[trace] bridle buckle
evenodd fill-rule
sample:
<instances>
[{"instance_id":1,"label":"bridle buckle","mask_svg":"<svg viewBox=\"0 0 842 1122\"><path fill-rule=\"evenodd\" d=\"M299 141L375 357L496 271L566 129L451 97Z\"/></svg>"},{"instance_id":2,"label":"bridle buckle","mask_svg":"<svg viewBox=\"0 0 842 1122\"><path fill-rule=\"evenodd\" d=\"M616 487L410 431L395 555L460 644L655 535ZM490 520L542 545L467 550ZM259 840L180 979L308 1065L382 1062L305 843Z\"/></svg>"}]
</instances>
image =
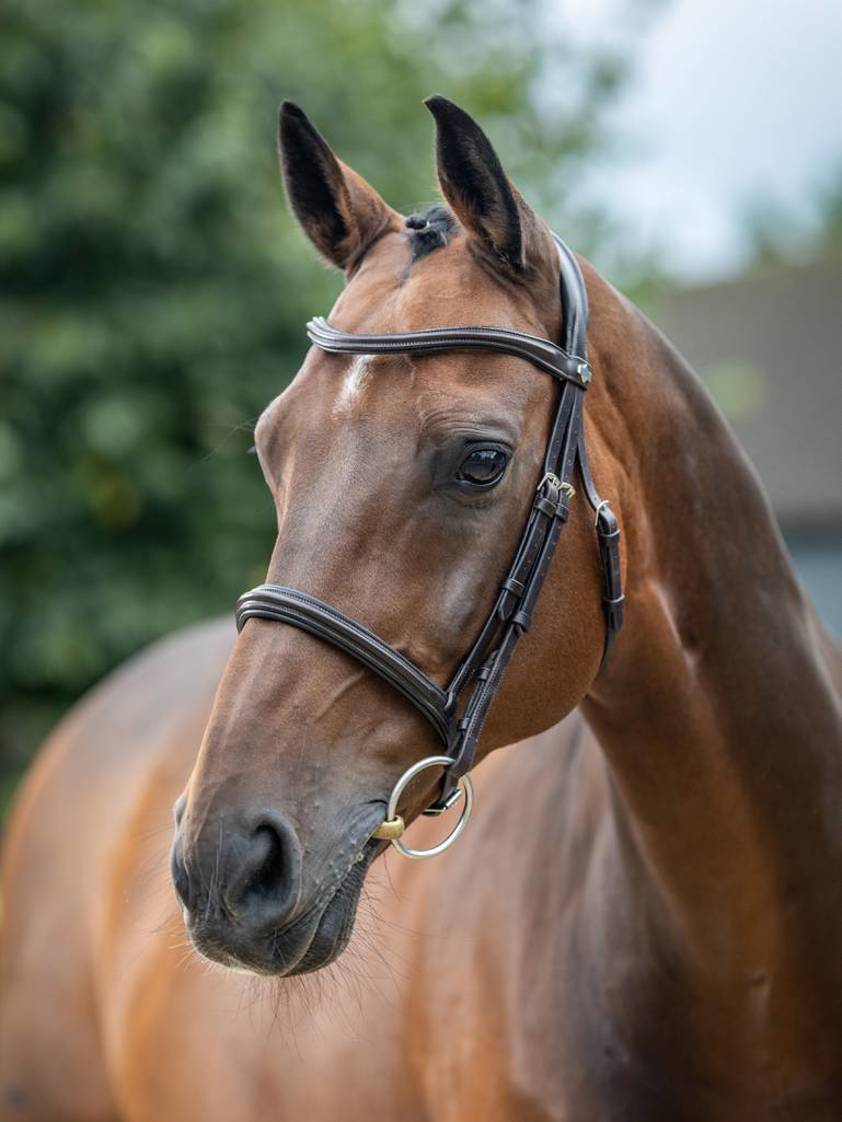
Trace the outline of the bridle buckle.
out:
<instances>
[{"instance_id":1,"label":"bridle buckle","mask_svg":"<svg viewBox=\"0 0 842 1122\"><path fill-rule=\"evenodd\" d=\"M536 489L537 492L542 491L545 485L549 483L553 487L569 501L575 496L575 488L568 481L562 481L554 472L546 472L540 481Z\"/></svg>"},{"instance_id":2,"label":"bridle buckle","mask_svg":"<svg viewBox=\"0 0 842 1122\"><path fill-rule=\"evenodd\" d=\"M448 794L440 797L421 812L423 816L436 817L450 809L462 796L462 788L458 786L454 786Z\"/></svg>"}]
</instances>

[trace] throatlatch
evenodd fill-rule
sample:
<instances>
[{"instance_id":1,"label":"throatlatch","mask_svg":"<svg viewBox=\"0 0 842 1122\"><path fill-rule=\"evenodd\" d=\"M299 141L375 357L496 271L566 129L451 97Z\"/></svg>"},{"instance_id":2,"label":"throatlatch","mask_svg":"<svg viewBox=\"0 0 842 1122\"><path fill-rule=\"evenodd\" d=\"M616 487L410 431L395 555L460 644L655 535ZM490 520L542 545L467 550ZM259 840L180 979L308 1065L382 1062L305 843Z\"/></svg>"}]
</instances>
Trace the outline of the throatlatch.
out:
<instances>
[{"instance_id":1,"label":"throatlatch","mask_svg":"<svg viewBox=\"0 0 842 1122\"><path fill-rule=\"evenodd\" d=\"M619 550L620 527L608 503L597 493L588 463L582 419L584 393L593 375L587 359L588 301L582 274L575 257L561 239L554 235L559 250L561 299L563 311L563 345L521 332L497 327L455 327L391 334L356 334L337 330L319 316L306 325L310 341L324 351L342 354L425 354L478 349L491 350L521 357L560 382L559 400L546 447L543 468L515 556L488 618L445 690L387 642L334 607L302 591L268 583L251 590L238 599L235 616L238 630L251 618L274 620L303 629L351 655L405 696L431 724L446 753L417 762L399 779L389 801L387 819L374 835L391 841L405 856L433 856L449 846L464 829L474 798L468 776L491 704L520 637L528 628L575 491L573 484L577 463L585 497L594 512L602 575L602 595L606 626L603 663L623 622L623 597ZM428 851L410 850L400 839L404 823L397 814L397 801L406 784L423 769L435 765L445 767L440 796L424 813L436 815L451 807L465 789L465 806L457 825L445 841Z\"/></svg>"}]
</instances>

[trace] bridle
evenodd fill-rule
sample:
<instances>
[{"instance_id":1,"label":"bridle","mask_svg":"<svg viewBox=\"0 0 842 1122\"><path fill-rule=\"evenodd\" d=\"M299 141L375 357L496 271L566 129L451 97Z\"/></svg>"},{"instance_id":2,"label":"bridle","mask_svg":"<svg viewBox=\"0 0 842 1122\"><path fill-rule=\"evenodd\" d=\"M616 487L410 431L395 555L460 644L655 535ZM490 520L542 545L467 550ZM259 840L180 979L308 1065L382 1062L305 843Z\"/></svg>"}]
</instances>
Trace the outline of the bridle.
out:
<instances>
[{"instance_id":1,"label":"bridle","mask_svg":"<svg viewBox=\"0 0 842 1122\"><path fill-rule=\"evenodd\" d=\"M584 393L592 377L587 357L588 302L583 277L575 257L561 239L554 235L559 250L561 299L563 314L563 346L525 333L497 327L457 327L388 334L360 334L338 331L320 316L307 323L309 341L328 353L365 355L442 353L446 351L484 349L515 355L553 376L562 387L545 450L543 469L515 556L484 624L445 690L380 636L332 606L300 590L269 583L251 589L238 599L235 615L238 631L252 617L292 624L343 650L402 693L428 721L444 746L444 754L418 761L400 777L390 796L386 818L373 836L391 841L405 856L431 856L450 846L468 822L474 793L468 776L489 709L520 637L528 628L574 493L572 482L577 464L586 499L594 512L602 574L602 595L606 624L603 663L607 657L624 618L619 549L619 525L608 504L597 494L588 463L582 420ZM432 765L445 767L440 795L424 814L438 815L455 803L464 788L465 804L460 819L446 840L430 850L412 850L401 839L405 824L397 812L398 798L411 779ZM470 685L467 701L459 703Z\"/></svg>"},{"instance_id":2,"label":"bridle","mask_svg":"<svg viewBox=\"0 0 842 1122\"><path fill-rule=\"evenodd\" d=\"M386 818L372 836L391 841L405 856L432 856L448 848L466 826L474 798L469 775L486 717L520 637L528 628L574 493L572 481L577 465L586 500L594 512L602 575L602 596L606 624L603 663L624 620L618 523L606 500L597 493L588 463L582 420L584 394L592 374L587 358L588 301L582 274L576 259L560 238L553 234L559 250L561 299L563 314L563 345L521 332L497 327L457 327L388 334L357 334L336 330L322 316L309 321L306 332L312 344L329 353L362 355L423 354L482 349L518 356L554 377L560 383L560 393L545 452L543 469L514 559L498 591L492 610L447 687L443 689L384 639L334 607L305 592L271 583L261 584L239 597L235 614L238 631L253 617L293 625L343 650L395 688L428 720L444 748L443 754L418 761L401 776L389 797ZM433 765L445 768L440 795L424 814L438 815L453 805L464 789L465 801L459 821L442 843L430 850L412 850L401 839L405 824L396 809L401 793L416 775Z\"/></svg>"}]
</instances>

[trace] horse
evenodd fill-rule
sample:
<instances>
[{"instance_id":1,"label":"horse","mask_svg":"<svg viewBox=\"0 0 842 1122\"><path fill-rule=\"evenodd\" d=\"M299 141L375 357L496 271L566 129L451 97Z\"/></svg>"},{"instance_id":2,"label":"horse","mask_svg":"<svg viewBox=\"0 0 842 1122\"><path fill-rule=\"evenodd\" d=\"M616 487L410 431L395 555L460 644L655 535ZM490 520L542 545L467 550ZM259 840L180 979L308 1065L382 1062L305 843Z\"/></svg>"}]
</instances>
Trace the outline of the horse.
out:
<instances>
[{"instance_id":1,"label":"horse","mask_svg":"<svg viewBox=\"0 0 842 1122\"><path fill-rule=\"evenodd\" d=\"M396 1117L409 1122L781 1122L836 1122L842 1115L842 656L801 589L756 475L694 373L643 314L579 259L590 311L584 437L594 481L610 500L620 534L626 622L607 660L598 546L580 468L565 494L564 525L527 633L518 644L477 743L475 815L456 845L434 861L408 861L393 852L388 838L433 848L446 821L420 814L445 789L435 768L413 780L400 805L405 839L384 809L395 783L438 745L430 720L381 674L317 633L262 617L200 624L137 655L82 699L51 736L23 784L4 838L0 967L0 1119L4 1122L201 1122ZM352 355L311 347L295 380L261 414L254 441L279 524L267 577L357 621L443 688L495 602L535 497L560 388L520 354L471 349ZM297 105L282 105L279 131L282 174L293 212L316 250L347 279L328 320L336 331L379 336L482 324L553 342L565 331L557 243L509 179L480 125L448 99L431 98L442 204L406 219L339 158Z\"/></svg>"}]
</instances>

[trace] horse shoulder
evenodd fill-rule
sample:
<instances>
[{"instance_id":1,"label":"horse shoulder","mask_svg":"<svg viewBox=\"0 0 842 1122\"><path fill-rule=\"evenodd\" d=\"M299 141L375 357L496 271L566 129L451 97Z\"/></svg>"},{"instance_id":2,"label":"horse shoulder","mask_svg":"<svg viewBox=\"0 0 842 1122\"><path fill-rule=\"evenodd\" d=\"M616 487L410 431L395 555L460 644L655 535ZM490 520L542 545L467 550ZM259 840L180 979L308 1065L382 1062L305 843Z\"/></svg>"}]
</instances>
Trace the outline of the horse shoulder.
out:
<instances>
[{"instance_id":1,"label":"horse shoulder","mask_svg":"<svg viewBox=\"0 0 842 1122\"><path fill-rule=\"evenodd\" d=\"M172 804L188 774L234 634L229 623L214 622L193 627L140 653L118 669L74 706L48 739L22 785L4 836L2 868L3 926L0 935L0 1119L6 1102L15 1118L109 1119L114 1114L102 1051L107 1046L107 1026L109 973L121 956L119 937L133 903L122 890L121 875L128 869L140 870L151 849L164 857L163 870L151 867L134 877L156 887L159 911L163 905ZM50 1065L42 1063L45 1052L53 1057Z\"/></svg>"}]
</instances>

